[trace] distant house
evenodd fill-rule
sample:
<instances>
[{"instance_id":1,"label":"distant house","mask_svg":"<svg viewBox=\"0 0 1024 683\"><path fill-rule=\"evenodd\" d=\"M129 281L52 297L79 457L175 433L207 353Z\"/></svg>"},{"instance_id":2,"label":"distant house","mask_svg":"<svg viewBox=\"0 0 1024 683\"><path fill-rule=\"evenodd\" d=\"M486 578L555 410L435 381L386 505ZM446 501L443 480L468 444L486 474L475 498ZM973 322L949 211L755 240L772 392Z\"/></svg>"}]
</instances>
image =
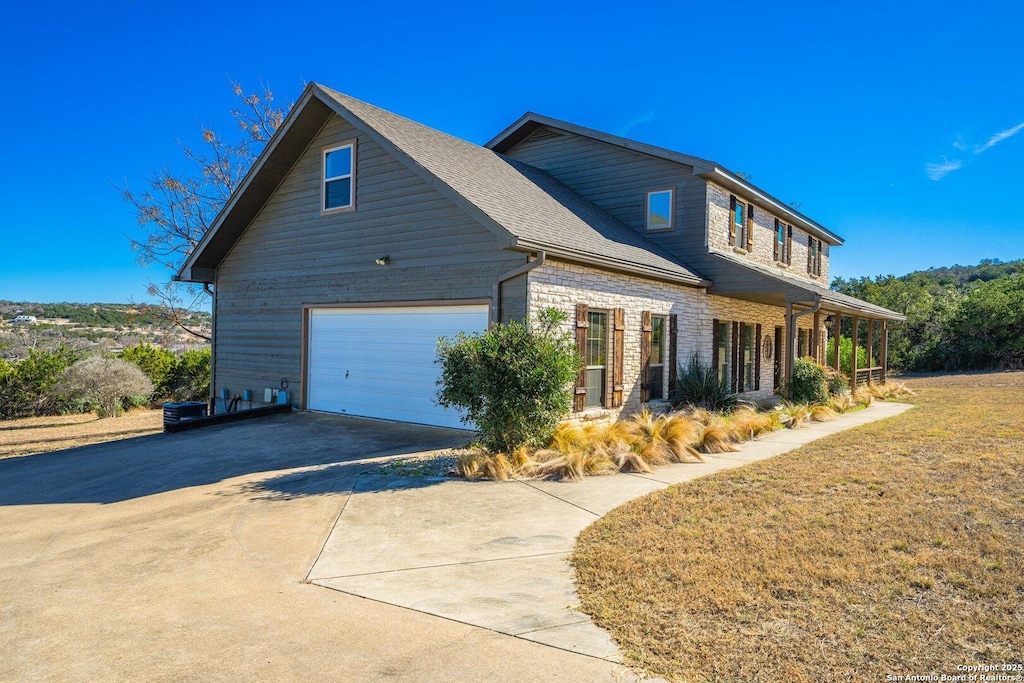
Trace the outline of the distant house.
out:
<instances>
[{"instance_id":1,"label":"distant house","mask_svg":"<svg viewBox=\"0 0 1024 683\"><path fill-rule=\"evenodd\" d=\"M751 399L770 397L785 379L797 354L838 365L840 319L849 317L870 350L868 367L854 369L854 382L885 380L886 324L904 316L828 289L830 252L842 238L719 164L534 114L525 115L484 146L474 145L317 84L311 84L178 275L181 280L214 285L213 391L231 394L282 387L298 408L455 427L459 416L434 405L436 337L484 330L490 322L525 318L550 305L564 310L587 363L576 381L574 411L578 418L612 417L665 399L678 365L697 352L738 392Z\"/></svg>"},{"instance_id":2,"label":"distant house","mask_svg":"<svg viewBox=\"0 0 1024 683\"><path fill-rule=\"evenodd\" d=\"M9 323L16 324L29 324L37 322L37 317L29 315L18 315L9 321Z\"/></svg>"}]
</instances>

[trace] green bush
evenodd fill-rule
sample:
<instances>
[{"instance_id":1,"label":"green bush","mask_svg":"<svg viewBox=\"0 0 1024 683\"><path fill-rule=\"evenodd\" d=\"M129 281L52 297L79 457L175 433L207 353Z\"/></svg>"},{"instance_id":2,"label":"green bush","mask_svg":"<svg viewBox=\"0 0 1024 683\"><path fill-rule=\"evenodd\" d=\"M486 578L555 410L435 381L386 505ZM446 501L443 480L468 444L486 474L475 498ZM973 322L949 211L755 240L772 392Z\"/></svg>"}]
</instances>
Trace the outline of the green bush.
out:
<instances>
[{"instance_id":1,"label":"green bush","mask_svg":"<svg viewBox=\"0 0 1024 683\"><path fill-rule=\"evenodd\" d=\"M852 370L852 340L850 337L840 336L840 370L848 376L849 376ZM858 340L858 352L857 359L858 368L862 369L867 367L867 350L865 347L865 339L862 334Z\"/></svg>"},{"instance_id":2,"label":"green bush","mask_svg":"<svg viewBox=\"0 0 1024 683\"><path fill-rule=\"evenodd\" d=\"M208 400L210 392L211 370L211 351L208 347L204 349L186 351L178 360L169 382L169 390L172 397L179 401L189 401Z\"/></svg>"},{"instance_id":3,"label":"green bush","mask_svg":"<svg viewBox=\"0 0 1024 683\"><path fill-rule=\"evenodd\" d=\"M160 399L169 393L171 380L179 361L176 355L171 350L153 346L144 342L126 348L118 354L119 358L133 363L139 367L151 381L154 387L153 399Z\"/></svg>"},{"instance_id":4,"label":"green bush","mask_svg":"<svg viewBox=\"0 0 1024 683\"><path fill-rule=\"evenodd\" d=\"M699 356L696 352L685 367L679 366L675 383L670 389L669 401L674 409L689 406L722 412L729 411L736 407L739 399L738 394L734 393L723 379L719 378L716 367L702 364Z\"/></svg>"},{"instance_id":5,"label":"green bush","mask_svg":"<svg viewBox=\"0 0 1024 683\"><path fill-rule=\"evenodd\" d=\"M829 391L826 381L828 370L809 358L797 358L794 363L792 375L789 385L788 400L794 403L812 405L826 405L829 401Z\"/></svg>"},{"instance_id":6,"label":"green bush","mask_svg":"<svg viewBox=\"0 0 1024 683\"><path fill-rule=\"evenodd\" d=\"M65 370L77 360L79 354L67 347L62 345L52 350L31 350L28 357L12 363L5 361L0 365L0 418L9 418L30 415L38 416L60 412L65 398L59 391L57 386Z\"/></svg>"},{"instance_id":7,"label":"green bush","mask_svg":"<svg viewBox=\"0 0 1024 683\"><path fill-rule=\"evenodd\" d=\"M828 370L826 377L826 387L829 395L836 396L846 392L850 387L850 379L846 374L832 370Z\"/></svg>"},{"instance_id":8,"label":"green bush","mask_svg":"<svg viewBox=\"0 0 1024 683\"><path fill-rule=\"evenodd\" d=\"M518 321L494 325L484 333L474 335L460 334L453 338L441 338L438 342L438 362L441 366L437 404L466 411L461 421L474 424L480 432L482 443L492 451L509 453L523 445L542 445L572 407L572 383L583 362L575 346L571 333L558 331L558 327L567 319L566 313L546 308L539 314L536 326Z\"/></svg>"}]
</instances>

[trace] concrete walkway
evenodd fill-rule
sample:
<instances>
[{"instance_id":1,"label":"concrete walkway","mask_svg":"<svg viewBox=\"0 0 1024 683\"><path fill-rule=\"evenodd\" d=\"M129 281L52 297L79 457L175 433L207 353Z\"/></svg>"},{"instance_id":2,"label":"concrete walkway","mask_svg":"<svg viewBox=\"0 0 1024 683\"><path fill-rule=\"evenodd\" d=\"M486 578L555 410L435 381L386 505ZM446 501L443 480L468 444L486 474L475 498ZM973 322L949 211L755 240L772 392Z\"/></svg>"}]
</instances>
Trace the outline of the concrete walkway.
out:
<instances>
[{"instance_id":1,"label":"concrete walkway","mask_svg":"<svg viewBox=\"0 0 1024 683\"><path fill-rule=\"evenodd\" d=\"M877 402L866 410L849 413L829 423L813 423L802 429L780 431L741 445L739 452L707 457L707 463L665 466L650 474L620 474L564 483L548 481L481 482L360 475L308 579L321 586L613 662L620 661L618 649L607 633L595 626L586 615L577 610L572 571L566 560L577 535L590 523L626 501L681 482L785 453L817 439L905 412L911 405Z\"/></svg>"}]
</instances>

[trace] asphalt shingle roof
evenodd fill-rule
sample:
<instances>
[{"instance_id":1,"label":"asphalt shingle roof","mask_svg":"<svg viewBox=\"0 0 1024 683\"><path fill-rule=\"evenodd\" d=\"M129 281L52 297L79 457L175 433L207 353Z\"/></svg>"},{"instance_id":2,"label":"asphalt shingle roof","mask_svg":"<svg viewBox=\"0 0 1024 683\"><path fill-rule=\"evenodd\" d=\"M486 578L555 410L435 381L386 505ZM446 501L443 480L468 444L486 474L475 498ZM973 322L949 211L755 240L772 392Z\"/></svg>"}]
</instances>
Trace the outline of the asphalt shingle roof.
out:
<instances>
[{"instance_id":1,"label":"asphalt shingle roof","mask_svg":"<svg viewBox=\"0 0 1024 683\"><path fill-rule=\"evenodd\" d=\"M593 257L612 265L616 263L695 284L706 284L702 278L652 242L539 169L505 157L493 151L442 132L322 86L318 86L322 92L386 140L415 163L475 207L518 242L539 248Z\"/></svg>"}]
</instances>

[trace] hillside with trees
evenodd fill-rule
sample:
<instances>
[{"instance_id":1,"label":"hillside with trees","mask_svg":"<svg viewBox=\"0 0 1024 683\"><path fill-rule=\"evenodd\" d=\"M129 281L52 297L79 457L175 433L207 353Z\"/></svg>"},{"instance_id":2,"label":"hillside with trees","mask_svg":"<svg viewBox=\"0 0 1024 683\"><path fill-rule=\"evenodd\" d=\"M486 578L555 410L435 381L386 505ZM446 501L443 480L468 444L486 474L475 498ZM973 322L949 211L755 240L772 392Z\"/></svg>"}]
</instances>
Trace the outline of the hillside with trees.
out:
<instances>
[{"instance_id":1,"label":"hillside with trees","mask_svg":"<svg viewBox=\"0 0 1024 683\"><path fill-rule=\"evenodd\" d=\"M63 345L78 351L90 351L102 353L116 353L125 348L142 343L150 344L179 352L204 347L201 340L178 325L163 307L149 304L12 302L0 300L0 358L15 360L26 357L31 350L52 349ZM212 319L207 311L189 311L184 318L189 327L209 334ZM14 323L8 322L19 316L30 316L37 319L30 323Z\"/></svg>"},{"instance_id":2,"label":"hillside with trees","mask_svg":"<svg viewBox=\"0 0 1024 683\"><path fill-rule=\"evenodd\" d=\"M892 369L908 371L945 371L1024 368L1024 260L1006 262L987 258L974 267L957 265L914 272L900 277L882 276L832 280L832 289L902 313L908 317L906 323L890 327L889 360Z\"/></svg>"}]
</instances>

